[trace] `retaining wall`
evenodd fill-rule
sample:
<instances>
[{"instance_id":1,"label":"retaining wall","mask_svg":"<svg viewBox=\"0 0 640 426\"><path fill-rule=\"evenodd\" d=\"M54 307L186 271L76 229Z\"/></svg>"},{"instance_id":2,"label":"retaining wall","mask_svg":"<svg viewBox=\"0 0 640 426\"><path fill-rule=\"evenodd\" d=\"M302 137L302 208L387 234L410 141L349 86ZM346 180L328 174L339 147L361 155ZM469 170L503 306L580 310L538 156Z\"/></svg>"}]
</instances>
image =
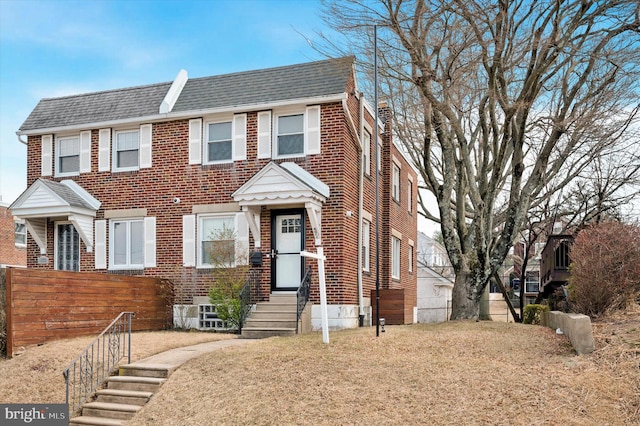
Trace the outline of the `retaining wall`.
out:
<instances>
[{"instance_id":1,"label":"retaining wall","mask_svg":"<svg viewBox=\"0 0 640 426\"><path fill-rule=\"evenodd\" d=\"M579 314L565 313L557 311L552 311L548 312L543 312L543 324L555 330L560 329L569 339L572 345L578 354L587 354L593 352L595 346L590 319L587 315Z\"/></svg>"}]
</instances>

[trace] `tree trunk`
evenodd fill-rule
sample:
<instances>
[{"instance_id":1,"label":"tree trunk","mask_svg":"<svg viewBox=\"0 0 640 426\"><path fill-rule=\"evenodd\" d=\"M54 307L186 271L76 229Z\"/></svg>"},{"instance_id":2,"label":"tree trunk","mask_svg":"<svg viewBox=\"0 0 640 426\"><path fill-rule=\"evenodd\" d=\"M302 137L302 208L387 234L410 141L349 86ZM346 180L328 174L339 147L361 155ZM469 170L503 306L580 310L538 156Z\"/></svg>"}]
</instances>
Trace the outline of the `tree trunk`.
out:
<instances>
[{"instance_id":1,"label":"tree trunk","mask_svg":"<svg viewBox=\"0 0 640 426\"><path fill-rule=\"evenodd\" d=\"M475 295L472 274L468 271L457 271L452 294L452 309L451 320L459 320L470 319L477 320L479 317L479 298Z\"/></svg>"},{"instance_id":2,"label":"tree trunk","mask_svg":"<svg viewBox=\"0 0 640 426\"><path fill-rule=\"evenodd\" d=\"M482 297L480 301L479 312L480 312L479 319L483 321L492 321L492 318L490 314L490 287L491 286L487 285L482 293Z\"/></svg>"}]
</instances>

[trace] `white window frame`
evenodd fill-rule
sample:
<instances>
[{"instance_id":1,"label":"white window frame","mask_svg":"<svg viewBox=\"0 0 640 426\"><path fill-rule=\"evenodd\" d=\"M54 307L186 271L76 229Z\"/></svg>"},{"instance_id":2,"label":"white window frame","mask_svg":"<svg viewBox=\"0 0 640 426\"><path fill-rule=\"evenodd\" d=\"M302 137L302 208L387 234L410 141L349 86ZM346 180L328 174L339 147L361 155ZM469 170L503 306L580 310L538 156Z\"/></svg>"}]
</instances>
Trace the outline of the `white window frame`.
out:
<instances>
[{"instance_id":1,"label":"white window frame","mask_svg":"<svg viewBox=\"0 0 640 426\"><path fill-rule=\"evenodd\" d=\"M234 160L234 126L232 117L225 117L225 119L211 120L206 121L204 127L204 134L205 134L203 146L203 152L202 156L203 160L203 164L221 164L232 163ZM209 126L216 124L224 124L227 123L229 124L231 128L231 133L230 133L228 141L231 145L231 156L227 159L212 161L209 160L209 144L212 143L222 142L222 140L218 141L211 141L209 134ZM224 141L227 142L226 138Z\"/></svg>"},{"instance_id":2,"label":"white window frame","mask_svg":"<svg viewBox=\"0 0 640 426\"><path fill-rule=\"evenodd\" d=\"M274 113L274 121L273 125L274 133L273 138L274 144L274 148L273 152L274 158L293 158L306 156L305 137L306 139L305 130L306 113L304 109L300 109L296 110L291 110ZM302 146L302 152L291 154L279 155L279 138L280 134L279 129L279 119L283 117L288 117L290 116L300 116L302 121L302 129L300 133L303 139Z\"/></svg>"},{"instance_id":3,"label":"white window frame","mask_svg":"<svg viewBox=\"0 0 640 426\"><path fill-rule=\"evenodd\" d=\"M109 219L109 270L140 270L144 269L145 255L145 227L144 218L140 217L136 218ZM115 236L114 229L116 223L126 223L126 264L115 264ZM131 263L131 225L133 222L142 224L142 239L140 243L142 251L142 263Z\"/></svg>"},{"instance_id":4,"label":"white window frame","mask_svg":"<svg viewBox=\"0 0 640 426\"><path fill-rule=\"evenodd\" d=\"M371 176L371 132L366 127L364 130L362 145L363 145L363 154L364 172L366 176Z\"/></svg>"},{"instance_id":5,"label":"white window frame","mask_svg":"<svg viewBox=\"0 0 640 426\"><path fill-rule=\"evenodd\" d=\"M412 214L413 212L413 185L413 181L410 176L407 182L408 182L407 189L407 205L408 213Z\"/></svg>"},{"instance_id":6,"label":"white window frame","mask_svg":"<svg viewBox=\"0 0 640 426\"><path fill-rule=\"evenodd\" d=\"M26 224L24 220L14 220L14 238L15 246L19 248L26 248L27 233ZM25 242L18 242L18 238L20 235L20 239ZM21 232L17 229L20 224L21 226Z\"/></svg>"},{"instance_id":7,"label":"white window frame","mask_svg":"<svg viewBox=\"0 0 640 426\"><path fill-rule=\"evenodd\" d=\"M207 269L214 268L215 265L204 263L203 245L204 237L203 232L205 228L203 222L208 219L231 219L233 224L234 239L237 241L238 237L238 230L237 213L216 213L214 214L201 214L197 216L197 239L196 244L197 268ZM238 248L236 243L234 257L237 259L238 254L237 252ZM237 261L236 259L231 267L236 266Z\"/></svg>"},{"instance_id":8,"label":"white window frame","mask_svg":"<svg viewBox=\"0 0 640 426\"><path fill-rule=\"evenodd\" d=\"M410 241L409 245L408 256L408 271L409 273L413 273L414 258L414 246Z\"/></svg>"},{"instance_id":9,"label":"white window frame","mask_svg":"<svg viewBox=\"0 0 640 426\"><path fill-rule=\"evenodd\" d=\"M75 176L80 175L81 159L81 141L79 133L78 135L74 135L56 136L55 143L55 163L54 168L56 177ZM78 166L77 170L65 172L61 172L61 168L60 159L67 157L78 157ZM77 151L73 155L69 155L61 156L61 146L65 141L75 140L77 147Z\"/></svg>"},{"instance_id":10,"label":"white window frame","mask_svg":"<svg viewBox=\"0 0 640 426\"><path fill-rule=\"evenodd\" d=\"M370 243L371 223L367 220L363 218L362 229L362 267L363 271L368 272L370 271Z\"/></svg>"},{"instance_id":11,"label":"white window frame","mask_svg":"<svg viewBox=\"0 0 640 426\"><path fill-rule=\"evenodd\" d=\"M392 257L392 279L400 279L401 251L401 241L397 236L392 236L391 259Z\"/></svg>"},{"instance_id":12,"label":"white window frame","mask_svg":"<svg viewBox=\"0 0 640 426\"><path fill-rule=\"evenodd\" d=\"M382 146L382 139L378 133L378 141L376 149L377 151L377 168L379 173L382 173L382 153L383 155Z\"/></svg>"},{"instance_id":13,"label":"white window frame","mask_svg":"<svg viewBox=\"0 0 640 426\"><path fill-rule=\"evenodd\" d=\"M400 167L394 162L392 162L392 199L398 203L401 201L400 198Z\"/></svg>"},{"instance_id":14,"label":"white window frame","mask_svg":"<svg viewBox=\"0 0 640 426\"><path fill-rule=\"evenodd\" d=\"M140 169L140 151L141 147L140 134L140 128L135 128L133 129L126 129L116 130L114 133L112 145L113 145L113 151L112 155L113 163L113 172L135 171ZM137 166L119 167L118 164L118 136L127 133L137 133Z\"/></svg>"}]
</instances>

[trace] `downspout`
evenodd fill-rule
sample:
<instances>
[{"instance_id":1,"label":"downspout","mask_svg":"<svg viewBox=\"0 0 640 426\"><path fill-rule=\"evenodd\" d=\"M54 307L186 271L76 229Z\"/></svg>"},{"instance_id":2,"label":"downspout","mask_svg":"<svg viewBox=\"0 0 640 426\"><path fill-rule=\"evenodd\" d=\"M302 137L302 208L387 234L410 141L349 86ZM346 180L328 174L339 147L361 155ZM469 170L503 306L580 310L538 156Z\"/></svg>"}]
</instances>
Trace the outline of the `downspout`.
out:
<instances>
[{"instance_id":1,"label":"downspout","mask_svg":"<svg viewBox=\"0 0 640 426\"><path fill-rule=\"evenodd\" d=\"M358 200L358 208L357 259L357 285L358 291L359 319L358 323L359 327L364 326L364 321L365 313L362 276L362 222L363 200L363 185L364 173L362 156L363 152L361 144L364 126L363 120L364 110L364 103L362 98L363 94L359 91L358 95L359 107L359 129L357 128L349 111L346 99L343 99L342 103L349 122L355 135L357 136L357 141L356 145L359 155L358 169L359 175Z\"/></svg>"},{"instance_id":2,"label":"downspout","mask_svg":"<svg viewBox=\"0 0 640 426\"><path fill-rule=\"evenodd\" d=\"M27 145L27 141L23 141L20 134L16 132L16 134L18 141L25 145Z\"/></svg>"}]
</instances>

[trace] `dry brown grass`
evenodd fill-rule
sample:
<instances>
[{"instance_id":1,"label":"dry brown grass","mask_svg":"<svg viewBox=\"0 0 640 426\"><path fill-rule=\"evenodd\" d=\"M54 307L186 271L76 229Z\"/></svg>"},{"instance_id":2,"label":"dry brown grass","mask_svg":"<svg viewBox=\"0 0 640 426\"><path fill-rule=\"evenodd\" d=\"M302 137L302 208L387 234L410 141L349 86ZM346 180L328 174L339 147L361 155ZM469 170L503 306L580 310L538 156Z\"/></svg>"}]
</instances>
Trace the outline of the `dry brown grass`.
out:
<instances>
[{"instance_id":1,"label":"dry brown grass","mask_svg":"<svg viewBox=\"0 0 640 426\"><path fill-rule=\"evenodd\" d=\"M212 424L298 425L417 424L512 425L623 425L640 423L640 342L639 313L594 324L597 351L591 355L576 356L566 339L543 327L500 322L455 322L437 325L387 326L385 333L376 338L374 327L330 333L331 344L324 345L319 333L287 338L271 338L248 345L218 350L189 362L176 371L129 425L189 425ZM75 339L30 349L23 355L0 363L0 402L57 402L65 399L61 370L85 344ZM135 333L134 338L134 360L165 349L230 336L201 333L164 332L160 333Z\"/></svg>"},{"instance_id":2,"label":"dry brown grass","mask_svg":"<svg viewBox=\"0 0 640 426\"><path fill-rule=\"evenodd\" d=\"M28 348L24 353L7 360L0 357L0 403L65 403L65 384L62 372L67 366L96 336L70 339L52 342L39 346ZM224 334L177 332L169 331L159 332L141 332L132 334L132 361L140 360L154 354L174 348L215 340L233 338L234 336Z\"/></svg>"},{"instance_id":3,"label":"dry brown grass","mask_svg":"<svg viewBox=\"0 0 640 426\"><path fill-rule=\"evenodd\" d=\"M608 425L637 424L640 420L640 373L638 356L623 369L617 364L607 364L598 356L576 356L565 338L544 327L492 322L456 322L437 325L391 326L377 339L372 328L335 332L330 334L331 344L323 345L319 333L289 338L273 338L245 346L221 350L191 361L175 372L154 398L129 425L183 425L218 424L287 425L426 424L517 425L521 424Z\"/></svg>"}]
</instances>

